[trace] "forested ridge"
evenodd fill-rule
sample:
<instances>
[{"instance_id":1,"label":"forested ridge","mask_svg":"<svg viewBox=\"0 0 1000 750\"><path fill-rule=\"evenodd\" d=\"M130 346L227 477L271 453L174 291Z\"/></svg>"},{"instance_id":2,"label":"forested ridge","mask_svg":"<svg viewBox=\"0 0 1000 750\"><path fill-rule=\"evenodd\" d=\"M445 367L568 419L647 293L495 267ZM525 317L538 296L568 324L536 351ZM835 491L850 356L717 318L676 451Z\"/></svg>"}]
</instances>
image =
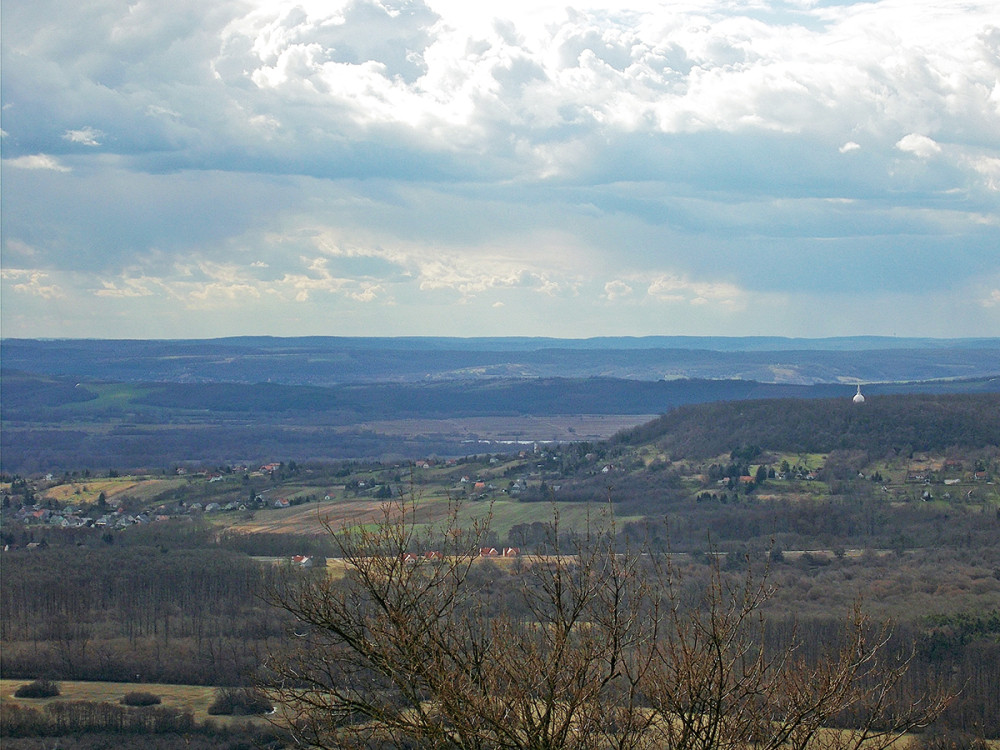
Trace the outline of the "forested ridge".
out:
<instances>
[{"instance_id":1,"label":"forested ridge","mask_svg":"<svg viewBox=\"0 0 1000 750\"><path fill-rule=\"evenodd\" d=\"M642 426L624 432L611 442L627 445L655 443L675 457L705 457L727 452L746 445L766 446L769 450L796 452L828 452L838 450L862 450L878 456L890 451L919 451L944 450L952 446L977 447L1000 445L1000 394L964 394L942 395L911 394L907 395L882 395L857 405L849 399L780 400L770 399L682 406Z\"/></svg>"}]
</instances>

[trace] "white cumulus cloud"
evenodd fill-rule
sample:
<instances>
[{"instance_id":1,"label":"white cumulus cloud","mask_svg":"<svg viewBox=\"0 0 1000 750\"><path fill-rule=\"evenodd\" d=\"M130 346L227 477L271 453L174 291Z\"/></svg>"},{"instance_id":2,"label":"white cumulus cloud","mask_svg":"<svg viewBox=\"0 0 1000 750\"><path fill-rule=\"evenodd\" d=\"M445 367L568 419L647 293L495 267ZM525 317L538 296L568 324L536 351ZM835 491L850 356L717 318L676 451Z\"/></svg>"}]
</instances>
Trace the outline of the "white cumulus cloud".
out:
<instances>
[{"instance_id":1,"label":"white cumulus cloud","mask_svg":"<svg viewBox=\"0 0 1000 750\"><path fill-rule=\"evenodd\" d=\"M910 133L899 140L896 144L896 148L904 152L913 154L922 159L928 159L940 153L941 149L939 144L929 137L921 134L914 133Z\"/></svg>"}]
</instances>

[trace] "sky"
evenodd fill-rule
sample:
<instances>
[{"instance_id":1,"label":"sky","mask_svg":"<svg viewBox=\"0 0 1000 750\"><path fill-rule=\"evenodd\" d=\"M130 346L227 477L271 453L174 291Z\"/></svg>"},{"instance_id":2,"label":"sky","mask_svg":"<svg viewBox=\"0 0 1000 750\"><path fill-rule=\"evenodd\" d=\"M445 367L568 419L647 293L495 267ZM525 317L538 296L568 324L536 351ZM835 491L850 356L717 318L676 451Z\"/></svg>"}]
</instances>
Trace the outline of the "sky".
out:
<instances>
[{"instance_id":1,"label":"sky","mask_svg":"<svg viewBox=\"0 0 1000 750\"><path fill-rule=\"evenodd\" d=\"M777 335L1000 336L1000 14L993 0L697 0L669 2L402 0L260 0L7 0L2 4L0 330L2 337L196 338L236 335L448 336Z\"/></svg>"}]
</instances>

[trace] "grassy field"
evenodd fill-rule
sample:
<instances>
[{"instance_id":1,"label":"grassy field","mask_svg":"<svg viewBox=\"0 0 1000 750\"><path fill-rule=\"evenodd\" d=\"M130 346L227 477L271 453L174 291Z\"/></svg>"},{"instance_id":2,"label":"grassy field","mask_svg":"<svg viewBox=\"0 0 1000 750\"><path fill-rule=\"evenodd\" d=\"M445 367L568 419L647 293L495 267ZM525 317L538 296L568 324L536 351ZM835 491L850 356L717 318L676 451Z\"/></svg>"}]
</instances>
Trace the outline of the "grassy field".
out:
<instances>
[{"instance_id":1,"label":"grassy field","mask_svg":"<svg viewBox=\"0 0 1000 750\"><path fill-rule=\"evenodd\" d=\"M235 533L254 533L261 532L318 535L325 534L324 521L337 528L347 525L371 524L383 518L383 501L367 498L352 500L340 500L306 504L286 509L272 509L256 512L252 519L240 520L229 526ZM547 502L525 503L507 499L498 499L494 501L464 501L457 506L457 522L460 527L470 526L474 520L492 514L490 527L501 538L505 538L513 526L526 523L552 521L553 505ZM589 517L597 520L607 507L602 503L582 503L560 502L557 507L561 523L567 528L583 529ZM415 520L418 525L441 523L447 519L451 505L445 496L431 495L417 500ZM641 520L641 516L616 516L616 522Z\"/></svg>"},{"instance_id":2,"label":"grassy field","mask_svg":"<svg viewBox=\"0 0 1000 750\"><path fill-rule=\"evenodd\" d=\"M75 681L59 681L61 695L53 698L37 699L15 698L14 693L19 686L31 681L20 679L0 679L0 701L13 703L25 707L41 708L52 702L87 701L117 703L125 694L135 691L147 692L161 697L161 706L191 711L197 723L210 718L222 724L251 721L263 723L267 720L263 717L231 716L210 716L207 711L215 696L216 687L188 685Z\"/></svg>"},{"instance_id":3,"label":"grassy field","mask_svg":"<svg viewBox=\"0 0 1000 750\"><path fill-rule=\"evenodd\" d=\"M111 502L117 496L128 496L141 500L150 499L172 488L183 484L185 479L155 479L125 476L126 477L108 478L78 479L50 487L40 493L41 497L63 503L86 504L96 502L101 492L104 492L106 499Z\"/></svg>"}]
</instances>

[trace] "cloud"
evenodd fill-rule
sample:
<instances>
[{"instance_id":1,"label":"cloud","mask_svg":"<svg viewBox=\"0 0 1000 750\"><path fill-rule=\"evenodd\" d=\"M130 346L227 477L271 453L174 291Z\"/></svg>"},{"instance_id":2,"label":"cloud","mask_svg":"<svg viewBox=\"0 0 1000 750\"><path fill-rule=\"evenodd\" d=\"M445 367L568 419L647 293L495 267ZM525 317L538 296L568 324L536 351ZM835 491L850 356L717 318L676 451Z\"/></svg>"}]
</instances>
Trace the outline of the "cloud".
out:
<instances>
[{"instance_id":1,"label":"cloud","mask_svg":"<svg viewBox=\"0 0 1000 750\"><path fill-rule=\"evenodd\" d=\"M46 282L50 275L42 271L31 269L13 269L5 268L0 273L0 277L9 282L14 282L9 286L14 292L26 294L47 300L56 299L64 297L66 293L57 285Z\"/></svg>"},{"instance_id":2,"label":"cloud","mask_svg":"<svg viewBox=\"0 0 1000 750\"><path fill-rule=\"evenodd\" d=\"M899 140L896 144L896 148L904 152L913 154L922 159L928 159L940 153L941 149L940 145L930 138L920 134L910 133Z\"/></svg>"},{"instance_id":3,"label":"cloud","mask_svg":"<svg viewBox=\"0 0 1000 750\"><path fill-rule=\"evenodd\" d=\"M534 268L511 259L467 259L460 256L444 256L436 258L416 258L419 289L426 291L450 290L458 293L464 300L489 290L504 289L529 289L541 293L551 295L564 291L571 285L568 281L557 277L542 269Z\"/></svg>"},{"instance_id":4,"label":"cloud","mask_svg":"<svg viewBox=\"0 0 1000 750\"><path fill-rule=\"evenodd\" d=\"M186 319L194 332L232 314L232 324L257 325L247 311L265 309L276 321L334 314L392 329L461 301L470 334L477 321L499 333L540 324L520 311L541 309L586 333L610 324L603 314L669 305L672 324L730 329L772 295L854 295L910 326L924 314L908 289L968 304L971 281L995 273L1000 216L1000 38L992 2L838 3L694 1L680 4L513 2L488 7L451 0L241 0L74 4L43 0L4 8L4 261L45 275L34 286L60 288L92 321L93 333L116 329L102 310L213 310ZM799 326L801 311L776 305L760 326ZM612 316L615 326L655 325L637 313ZM900 294L898 312L882 301ZM989 323L962 318L966 330Z\"/></svg>"},{"instance_id":5,"label":"cloud","mask_svg":"<svg viewBox=\"0 0 1000 750\"><path fill-rule=\"evenodd\" d=\"M35 170L50 170L58 172L71 172L70 168L63 165L56 158L46 154L32 154L4 160L4 164L20 169Z\"/></svg>"},{"instance_id":6,"label":"cloud","mask_svg":"<svg viewBox=\"0 0 1000 750\"><path fill-rule=\"evenodd\" d=\"M155 293L154 289L158 287L162 288L161 282L157 279L149 277L133 278L126 277L116 281L102 280L100 288L93 291L94 295L98 297L131 299L150 296Z\"/></svg>"},{"instance_id":7,"label":"cloud","mask_svg":"<svg viewBox=\"0 0 1000 750\"><path fill-rule=\"evenodd\" d=\"M67 130L63 135L63 139L75 143L87 146L95 147L101 145L99 139L105 135L102 131L88 127L76 130Z\"/></svg>"},{"instance_id":8,"label":"cloud","mask_svg":"<svg viewBox=\"0 0 1000 750\"><path fill-rule=\"evenodd\" d=\"M628 284L620 279L616 279L606 283L604 287L604 295L607 300L612 301L633 295L633 288Z\"/></svg>"},{"instance_id":9,"label":"cloud","mask_svg":"<svg viewBox=\"0 0 1000 750\"><path fill-rule=\"evenodd\" d=\"M692 281L685 277L674 274L662 274L652 279L647 288L648 295L659 300L669 302L685 302L692 305L717 305L731 310L740 309L745 305L745 293L736 285L726 282L702 281Z\"/></svg>"},{"instance_id":10,"label":"cloud","mask_svg":"<svg viewBox=\"0 0 1000 750\"><path fill-rule=\"evenodd\" d=\"M973 170L981 176L987 189L993 192L1000 192L1000 157L986 156L972 156L969 160Z\"/></svg>"}]
</instances>

